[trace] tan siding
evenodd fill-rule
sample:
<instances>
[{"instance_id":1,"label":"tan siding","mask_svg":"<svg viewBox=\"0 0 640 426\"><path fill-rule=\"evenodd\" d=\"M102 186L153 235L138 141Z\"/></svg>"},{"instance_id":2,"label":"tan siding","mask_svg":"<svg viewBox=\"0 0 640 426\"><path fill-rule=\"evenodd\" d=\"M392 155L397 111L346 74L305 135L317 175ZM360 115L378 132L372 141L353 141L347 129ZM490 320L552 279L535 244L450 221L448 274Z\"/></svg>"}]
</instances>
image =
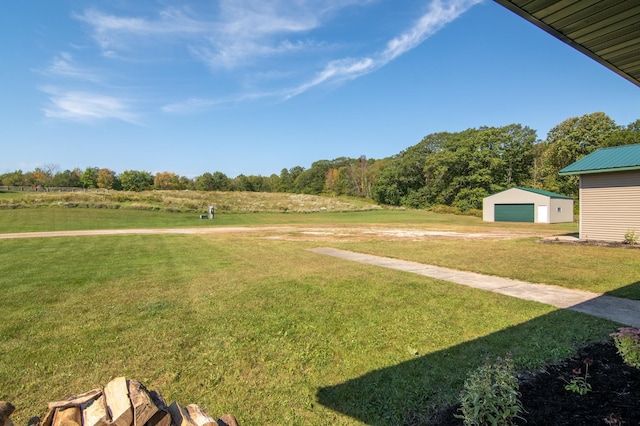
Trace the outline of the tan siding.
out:
<instances>
[{"instance_id":1,"label":"tan siding","mask_svg":"<svg viewBox=\"0 0 640 426\"><path fill-rule=\"evenodd\" d=\"M640 233L640 171L612 173L581 175L580 203L581 211L581 231L580 238L585 239L611 241L623 241L625 233L630 230Z\"/></svg>"}]
</instances>

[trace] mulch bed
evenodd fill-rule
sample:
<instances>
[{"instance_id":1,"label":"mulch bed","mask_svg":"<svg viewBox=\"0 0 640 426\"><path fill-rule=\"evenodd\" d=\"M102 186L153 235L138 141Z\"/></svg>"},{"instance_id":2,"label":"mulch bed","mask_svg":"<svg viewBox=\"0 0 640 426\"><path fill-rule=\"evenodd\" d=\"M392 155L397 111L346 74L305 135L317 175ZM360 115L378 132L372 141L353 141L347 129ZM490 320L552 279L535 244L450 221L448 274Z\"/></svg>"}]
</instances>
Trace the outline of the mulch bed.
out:
<instances>
[{"instance_id":1,"label":"mulch bed","mask_svg":"<svg viewBox=\"0 0 640 426\"><path fill-rule=\"evenodd\" d=\"M582 349L573 357L553 366L549 366L543 371L520 380L521 401L526 411L523 416L526 421L516 421L517 425L569 425L573 426L614 425L640 425L640 370L624 364L613 343L592 344ZM573 370L580 368L584 374L584 359L592 360L588 372L588 383L592 386L592 391L582 395L565 389L566 381L570 380ZM454 418L454 414L458 413L458 406L446 408L432 418L429 423L444 426L462 426L462 420Z\"/></svg>"}]
</instances>

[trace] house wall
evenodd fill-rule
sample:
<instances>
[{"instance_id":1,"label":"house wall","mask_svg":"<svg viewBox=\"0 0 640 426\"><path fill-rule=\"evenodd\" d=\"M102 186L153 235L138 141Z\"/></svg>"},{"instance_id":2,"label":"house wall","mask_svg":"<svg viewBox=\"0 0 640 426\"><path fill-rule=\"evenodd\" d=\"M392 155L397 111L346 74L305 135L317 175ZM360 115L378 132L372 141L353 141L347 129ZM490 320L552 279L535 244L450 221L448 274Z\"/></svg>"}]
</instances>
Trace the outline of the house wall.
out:
<instances>
[{"instance_id":1,"label":"house wall","mask_svg":"<svg viewBox=\"0 0 640 426\"><path fill-rule=\"evenodd\" d=\"M596 240L620 242L624 240L625 233L630 230L635 230L640 236L640 170L633 171L587 174L580 176L580 238L584 240Z\"/></svg>"}]
</instances>

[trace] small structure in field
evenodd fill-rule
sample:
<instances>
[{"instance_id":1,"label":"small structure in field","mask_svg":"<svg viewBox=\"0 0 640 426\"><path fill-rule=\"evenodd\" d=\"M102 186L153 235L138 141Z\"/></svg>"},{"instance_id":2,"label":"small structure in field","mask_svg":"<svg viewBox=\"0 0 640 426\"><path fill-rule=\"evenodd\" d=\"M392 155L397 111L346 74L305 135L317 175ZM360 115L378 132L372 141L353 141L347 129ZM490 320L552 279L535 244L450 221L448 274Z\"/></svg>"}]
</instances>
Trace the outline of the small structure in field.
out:
<instances>
[{"instance_id":1,"label":"small structure in field","mask_svg":"<svg viewBox=\"0 0 640 426\"><path fill-rule=\"evenodd\" d=\"M519 222L552 223L573 222L573 209L574 201L571 197L543 190L521 187L514 187L483 198L483 221L488 222Z\"/></svg>"}]
</instances>

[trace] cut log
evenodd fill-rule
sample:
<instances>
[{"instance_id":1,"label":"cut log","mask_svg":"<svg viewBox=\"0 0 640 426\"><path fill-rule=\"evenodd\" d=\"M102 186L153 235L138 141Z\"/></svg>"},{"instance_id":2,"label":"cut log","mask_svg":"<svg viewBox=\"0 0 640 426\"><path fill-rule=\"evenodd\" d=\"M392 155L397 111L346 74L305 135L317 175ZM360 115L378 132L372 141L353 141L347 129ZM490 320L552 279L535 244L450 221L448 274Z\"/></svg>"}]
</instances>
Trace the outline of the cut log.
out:
<instances>
[{"instance_id":1,"label":"cut log","mask_svg":"<svg viewBox=\"0 0 640 426\"><path fill-rule=\"evenodd\" d=\"M184 408L180 406L177 402L173 402L168 408L168 410L171 414L172 419L175 426L197 426L190 418L188 411Z\"/></svg>"},{"instance_id":2,"label":"cut log","mask_svg":"<svg viewBox=\"0 0 640 426\"><path fill-rule=\"evenodd\" d=\"M159 411L155 413L153 417L147 422L146 426L171 426L172 422L172 418L167 406L166 402L159 392L155 391L150 391L149 394L154 404L158 407Z\"/></svg>"},{"instance_id":3,"label":"cut log","mask_svg":"<svg viewBox=\"0 0 640 426\"><path fill-rule=\"evenodd\" d=\"M225 414L219 419L218 420L218 426L239 426L239 424L234 416L230 414Z\"/></svg>"},{"instance_id":4,"label":"cut log","mask_svg":"<svg viewBox=\"0 0 640 426\"><path fill-rule=\"evenodd\" d=\"M56 409L52 410L49 410L43 419L41 420L40 425L41 426L51 426Z\"/></svg>"},{"instance_id":5,"label":"cut log","mask_svg":"<svg viewBox=\"0 0 640 426\"><path fill-rule=\"evenodd\" d=\"M172 426L172 416L168 411L160 410L147 422L145 426Z\"/></svg>"},{"instance_id":6,"label":"cut log","mask_svg":"<svg viewBox=\"0 0 640 426\"><path fill-rule=\"evenodd\" d=\"M143 426L159 411L160 407L156 406L150 395L148 390L140 382L133 380L128 381L129 395L130 400L133 407L134 419L133 426Z\"/></svg>"},{"instance_id":7,"label":"cut log","mask_svg":"<svg viewBox=\"0 0 640 426\"><path fill-rule=\"evenodd\" d=\"M82 414L79 406L73 406L66 408L56 408L52 423L52 426L82 426Z\"/></svg>"},{"instance_id":8,"label":"cut log","mask_svg":"<svg viewBox=\"0 0 640 426\"><path fill-rule=\"evenodd\" d=\"M129 397L127 382L124 377L118 377L107 384L104 389L105 401L108 413L111 418L111 425L116 426L131 426L133 423L133 411Z\"/></svg>"},{"instance_id":9,"label":"cut log","mask_svg":"<svg viewBox=\"0 0 640 426\"><path fill-rule=\"evenodd\" d=\"M15 408L10 402L4 401L0 401L0 426L4 426L9 420L10 415L14 412Z\"/></svg>"},{"instance_id":10,"label":"cut log","mask_svg":"<svg viewBox=\"0 0 640 426\"><path fill-rule=\"evenodd\" d=\"M81 406L83 426L106 426L110 424L110 419L105 402L105 398L102 393L99 397L86 403Z\"/></svg>"},{"instance_id":11,"label":"cut log","mask_svg":"<svg viewBox=\"0 0 640 426\"><path fill-rule=\"evenodd\" d=\"M198 426L218 426L217 421L209 416L202 408L195 404L191 404L186 406L187 411L192 421Z\"/></svg>"},{"instance_id":12,"label":"cut log","mask_svg":"<svg viewBox=\"0 0 640 426\"><path fill-rule=\"evenodd\" d=\"M70 407L78 407L96 398L102 394L102 389L97 388L79 395L74 395L64 400L58 401L49 402L48 405L49 410L54 410L52 409L58 408L62 409Z\"/></svg>"}]
</instances>

